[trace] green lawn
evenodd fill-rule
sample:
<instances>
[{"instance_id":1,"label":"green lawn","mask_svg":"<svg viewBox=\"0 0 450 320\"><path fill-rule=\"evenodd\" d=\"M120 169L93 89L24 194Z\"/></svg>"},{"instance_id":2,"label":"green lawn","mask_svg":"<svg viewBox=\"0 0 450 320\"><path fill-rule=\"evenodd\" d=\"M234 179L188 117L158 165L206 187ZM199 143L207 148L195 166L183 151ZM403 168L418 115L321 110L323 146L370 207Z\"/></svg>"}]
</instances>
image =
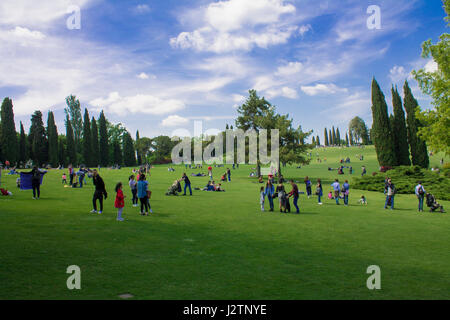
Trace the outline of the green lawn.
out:
<instances>
[{"instance_id":1,"label":"green lawn","mask_svg":"<svg viewBox=\"0 0 450 320\"><path fill-rule=\"evenodd\" d=\"M6 176L3 171L2 184L14 193L13 197L0 197L0 299L117 299L119 294L130 293L137 299L450 299L450 214L416 212L416 198L412 195L399 195L395 198L397 211L383 210L384 194L351 189L349 207L337 206L327 198L322 206L318 206L316 198L299 197L302 215L261 212L259 206L259 185L254 178L248 178L252 166L244 166L232 171L232 183L224 183L225 193L195 191L192 197L168 197L164 194L171 183L184 172L184 167L176 167L176 172L167 172L167 166L159 166L151 170L150 187L153 192L151 203L155 214L148 217L139 216L137 208L132 208L129 187L124 188L128 201L124 213L126 222L116 222L116 211L113 207L115 183L119 181L126 183L132 169L113 170L103 169L99 172L106 182L109 195L103 216L91 214L92 182L82 189L63 188L60 181L62 171L52 170L44 177L41 200L32 200L31 191L20 191L15 186L16 176ZM310 166L285 168L283 176L301 181L307 175L314 181L322 177L325 192L329 191L329 184L337 175L336 171L328 172L327 167L339 167L338 159L350 156L355 175L360 175L362 164L366 165L369 174L378 168L373 148L313 150L313 156L327 157L327 162L319 164L314 160ZM366 268L377 264L381 269L381 290L368 291ZM81 290L68 290L66 269L70 264L81 267ZM194 188L206 185L208 177L191 177ZM356 203L362 193L370 202L365 208ZM214 168L217 179L225 169ZM439 155L431 158L432 166L439 162ZM358 161L356 154L364 154L364 161ZM338 176L352 181L347 169L345 177ZM441 201L445 208L449 208L450 202ZM304 183L298 183L301 191L305 190Z\"/></svg>"}]
</instances>

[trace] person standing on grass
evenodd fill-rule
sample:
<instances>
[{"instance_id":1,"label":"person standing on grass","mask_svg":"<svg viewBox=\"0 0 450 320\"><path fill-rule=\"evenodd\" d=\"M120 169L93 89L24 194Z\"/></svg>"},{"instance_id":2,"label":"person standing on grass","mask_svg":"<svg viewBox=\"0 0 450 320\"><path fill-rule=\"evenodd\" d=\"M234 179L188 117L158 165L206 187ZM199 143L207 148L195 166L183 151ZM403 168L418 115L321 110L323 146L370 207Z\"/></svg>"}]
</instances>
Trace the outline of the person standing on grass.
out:
<instances>
[{"instance_id":1,"label":"person standing on grass","mask_svg":"<svg viewBox=\"0 0 450 320\"><path fill-rule=\"evenodd\" d=\"M321 205L322 205L321 198L323 195L323 190L321 182L321 179L318 179L317 181L316 190L316 194L318 197L318 204Z\"/></svg>"},{"instance_id":2,"label":"person standing on grass","mask_svg":"<svg viewBox=\"0 0 450 320\"><path fill-rule=\"evenodd\" d=\"M139 206L138 205L137 188L137 182L134 175L131 175L129 178L129 184L132 194L132 203L133 207Z\"/></svg>"},{"instance_id":3,"label":"person standing on grass","mask_svg":"<svg viewBox=\"0 0 450 320\"><path fill-rule=\"evenodd\" d=\"M340 187L339 180L337 179L334 180L336 181L332 184L330 185L333 187L334 193L334 197L337 205L339 205L339 201L340 191L341 190Z\"/></svg>"},{"instance_id":4,"label":"person standing on grass","mask_svg":"<svg viewBox=\"0 0 450 320\"><path fill-rule=\"evenodd\" d=\"M260 190L260 199L261 211L263 212L265 211L264 204L265 200L265 196L264 187L261 187Z\"/></svg>"},{"instance_id":5,"label":"person standing on grass","mask_svg":"<svg viewBox=\"0 0 450 320\"><path fill-rule=\"evenodd\" d=\"M140 214L149 216L148 215L149 209L151 213L153 213L152 209L151 209L148 197L148 192L147 194L148 188L148 181L145 180L145 174L142 173L137 184L138 194L137 194L141 204L141 210ZM144 209L145 207L145 211L144 213Z\"/></svg>"},{"instance_id":6,"label":"person standing on grass","mask_svg":"<svg viewBox=\"0 0 450 320\"><path fill-rule=\"evenodd\" d=\"M296 209L296 213L299 214L300 212L298 205L299 193L298 187L294 182L293 180L290 180L290 185L291 183L292 189L290 193L289 192L289 197L293 196L293 203Z\"/></svg>"},{"instance_id":7,"label":"person standing on grass","mask_svg":"<svg viewBox=\"0 0 450 320\"><path fill-rule=\"evenodd\" d=\"M231 171L228 167L227 169L227 172L228 182L231 182Z\"/></svg>"},{"instance_id":8,"label":"person standing on grass","mask_svg":"<svg viewBox=\"0 0 450 320\"><path fill-rule=\"evenodd\" d=\"M124 199L125 197L122 190L123 186L121 182L120 182L116 185L115 189L116 193L115 206L118 210L117 221L124 221L124 219L122 217L123 210L124 206Z\"/></svg>"},{"instance_id":9,"label":"person standing on grass","mask_svg":"<svg viewBox=\"0 0 450 320\"><path fill-rule=\"evenodd\" d=\"M69 172L69 179L70 179L69 181L71 186L72 186L74 177L74 174L72 164L69 164L68 168Z\"/></svg>"},{"instance_id":10,"label":"person standing on grass","mask_svg":"<svg viewBox=\"0 0 450 320\"><path fill-rule=\"evenodd\" d=\"M418 199L419 203L418 208L419 212L423 212L423 207L424 199L426 192L423 186L421 181L419 181L417 186L415 188L415 193Z\"/></svg>"},{"instance_id":11,"label":"person standing on grass","mask_svg":"<svg viewBox=\"0 0 450 320\"><path fill-rule=\"evenodd\" d=\"M34 166L32 170L30 172L22 173L24 174L28 174L32 176L31 178L31 182L33 193L33 199L35 200L40 198L40 191L41 173L37 166Z\"/></svg>"},{"instance_id":12,"label":"person standing on grass","mask_svg":"<svg viewBox=\"0 0 450 320\"><path fill-rule=\"evenodd\" d=\"M182 179L184 182L185 183L184 188L184 194L182 195L186 195L186 189L189 188L190 193L191 197L192 195L191 183L187 175L186 174L185 172L182 177Z\"/></svg>"},{"instance_id":13,"label":"person standing on grass","mask_svg":"<svg viewBox=\"0 0 450 320\"><path fill-rule=\"evenodd\" d=\"M269 179L266 185L265 190L264 192L268 199L269 200L270 210L272 213L274 210L273 198L275 191L275 189L270 179Z\"/></svg>"},{"instance_id":14,"label":"person standing on grass","mask_svg":"<svg viewBox=\"0 0 450 320\"><path fill-rule=\"evenodd\" d=\"M396 191L395 187L390 178L388 178L387 182L385 185L385 189L384 193L386 194L386 199L384 209L387 209L387 207L390 203L390 209L393 210L394 208L394 199Z\"/></svg>"},{"instance_id":15,"label":"person standing on grass","mask_svg":"<svg viewBox=\"0 0 450 320\"><path fill-rule=\"evenodd\" d=\"M363 176L367 173L366 168L365 166L362 166L362 172L361 176Z\"/></svg>"},{"instance_id":16,"label":"person standing on grass","mask_svg":"<svg viewBox=\"0 0 450 320\"><path fill-rule=\"evenodd\" d=\"M311 186L312 184L308 176L307 175L304 181L304 182L306 186L307 195L308 199L309 199L312 194Z\"/></svg>"},{"instance_id":17,"label":"person standing on grass","mask_svg":"<svg viewBox=\"0 0 450 320\"><path fill-rule=\"evenodd\" d=\"M1 183L2 171L2 165L0 165L0 185L1 187Z\"/></svg>"},{"instance_id":18,"label":"person standing on grass","mask_svg":"<svg viewBox=\"0 0 450 320\"><path fill-rule=\"evenodd\" d=\"M212 168L210 165L208 168L208 174L210 178L210 181L214 180L213 179Z\"/></svg>"},{"instance_id":19,"label":"person standing on grass","mask_svg":"<svg viewBox=\"0 0 450 320\"><path fill-rule=\"evenodd\" d=\"M345 180L344 184L342 186L342 190L344 198L344 205L347 206L348 206L348 202L349 190L350 186L349 185L348 180Z\"/></svg>"},{"instance_id":20,"label":"person standing on grass","mask_svg":"<svg viewBox=\"0 0 450 320\"><path fill-rule=\"evenodd\" d=\"M281 183L279 183L279 184L276 188L275 192L278 196L279 202L279 207L281 213L282 211L283 206L285 209L285 203L282 203L283 199L282 198L285 193L285 188L283 184Z\"/></svg>"},{"instance_id":21,"label":"person standing on grass","mask_svg":"<svg viewBox=\"0 0 450 320\"><path fill-rule=\"evenodd\" d=\"M93 197L93 209L90 213L95 213L102 214L103 210L103 196L106 201L107 197L107 192L105 188L105 184L103 180L98 173L94 168L93 175L93 184L95 185L95 189ZM97 211L97 200L99 200L100 207L100 211Z\"/></svg>"}]
</instances>

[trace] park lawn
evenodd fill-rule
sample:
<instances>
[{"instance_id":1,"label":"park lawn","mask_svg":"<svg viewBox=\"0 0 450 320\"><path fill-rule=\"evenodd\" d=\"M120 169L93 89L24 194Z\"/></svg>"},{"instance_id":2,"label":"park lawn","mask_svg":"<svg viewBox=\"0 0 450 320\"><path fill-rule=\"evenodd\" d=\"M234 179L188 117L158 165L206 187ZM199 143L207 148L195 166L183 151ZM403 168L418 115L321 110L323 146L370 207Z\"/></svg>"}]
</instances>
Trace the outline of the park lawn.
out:
<instances>
[{"instance_id":1,"label":"park lawn","mask_svg":"<svg viewBox=\"0 0 450 320\"><path fill-rule=\"evenodd\" d=\"M185 171L189 174L198 171L176 166L176 172L167 172L167 166L157 166L151 170L150 187L152 194L151 204L155 213L147 217L140 216L137 208L131 208L131 193L126 183L131 172L130 167L119 170L101 169L109 194L103 215L91 214L92 180L82 189L63 188L60 177L63 171L52 170L45 176L40 200L32 200L31 191L20 191L15 186L16 176L2 176L2 185L14 193L13 197L0 197L0 299L118 299L119 294L130 293L137 299L450 299L450 219L448 214L416 212L416 198L412 195L397 195L395 201L396 211L383 210L384 194L351 189L349 207L336 206L332 200L324 199L324 206L318 206L316 198L300 197L301 215L281 214L277 211L261 213L259 206L259 184L249 176L252 165L241 166L232 172L232 183L223 183L226 193L194 191L193 197L170 197L163 195L171 183ZM350 157L355 175L360 175L362 164L366 165L369 174L378 168L373 147L344 149L334 148L314 150L312 164L298 169L294 166L285 167L283 175L301 182L307 174L315 183L317 178L322 178L325 194L329 191L328 185L338 174L328 171L328 167L338 168L340 158ZM127 205L124 211L126 222L118 223L113 205L115 194L113 189L117 181L124 182ZM367 266L378 265L381 269L381 290L370 291L366 288ZM78 265L81 269L81 290L67 290L68 265ZM191 177L192 187L205 187L208 177ZM363 207L356 203L362 193L368 198L368 205ZM224 172L224 168L213 168L216 180ZM432 165L439 164L439 155L431 158ZM339 176L340 181L352 178L345 169L346 176ZM328 162L317 163L317 153ZM362 153L366 159L359 161L357 155ZM305 191L304 183L299 183L300 191ZM450 202L441 201L447 210Z\"/></svg>"}]
</instances>

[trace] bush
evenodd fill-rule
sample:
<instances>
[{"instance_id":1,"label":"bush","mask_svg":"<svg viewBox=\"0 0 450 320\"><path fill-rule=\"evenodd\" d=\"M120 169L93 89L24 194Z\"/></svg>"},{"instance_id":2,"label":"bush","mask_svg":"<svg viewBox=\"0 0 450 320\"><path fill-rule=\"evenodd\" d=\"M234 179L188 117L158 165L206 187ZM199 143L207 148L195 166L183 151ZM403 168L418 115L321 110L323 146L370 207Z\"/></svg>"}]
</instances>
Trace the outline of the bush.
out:
<instances>
[{"instance_id":1,"label":"bush","mask_svg":"<svg viewBox=\"0 0 450 320\"><path fill-rule=\"evenodd\" d=\"M439 172L435 172L415 166L401 166L387 172L378 174L373 176L366 176L353 179L353 187L357 189L380 192L384 192L384 182L387 176L391 178L399 194L414 194L414 188L420 180L424 186L426 191L435 195L437 199L446 200L450 200L450 169L444 169Z\"/></svg>"}]
</instances>

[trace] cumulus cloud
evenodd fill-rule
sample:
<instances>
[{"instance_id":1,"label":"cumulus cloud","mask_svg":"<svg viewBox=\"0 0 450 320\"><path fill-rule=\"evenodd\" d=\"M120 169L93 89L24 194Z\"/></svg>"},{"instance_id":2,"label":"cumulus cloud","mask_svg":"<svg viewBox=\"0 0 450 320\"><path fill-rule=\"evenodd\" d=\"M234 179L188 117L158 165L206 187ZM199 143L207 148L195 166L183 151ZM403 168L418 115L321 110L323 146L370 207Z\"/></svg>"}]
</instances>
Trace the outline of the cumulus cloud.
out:
<instances>
[{"instance_id":1,"label":"cumulus cloud","mask_svg":"<svg viewBox=\"0 0 450 320\"><path fill-rule=\"evenodd\" d=\"M317 84L313 86L301 86L301 90L306 94L310 96L313 96L323 94L329 94L344 93L348 91L346 88L341 88L335 85L335 84L329 83L331 84Z\"/></svg>"},{"instance_id":2,"label":"cumulus cloud","mask_svg":"<svg viewBox=\"0 0 450 320\"><path fill-rule=\"evenodd\" d=\"M189 123L189 119L176 115L171 115L161 121L161 126L166 127L177 127L185 125L188 123Z\"/></svg>"},{"instance_id":3,"label":"cumulus cloud","mask_svg":"<svg viewBox=\"0 0 450 320\"><path fill-rule=\"evenodd\" d=\"M403 66L395 66L389 70L389 77L393 83L397 83L403 81L404 81L410 77L410 73L407 72Z\"/></svg>"},{"instance_id":4,"label":"cumulus cloud","mask_svg":"<svg viewBox=\"0 0 450 320\"><path fill-rule=\"evenodd\" d=\"M185 31L180 33L177 37L171 38L170 43L173 47L184 49L191 48L198 51L209 51L220 53L240 50L245 51L249 51L255 46L265 48L274 45L285 43L299 27L281 22L281 16L295 13L296 9L292 4L285 3L285 0L255 0L249 1L231 0L212 3L205 8L200 9L201 11L200 15L203 20L203 25L193 31Z\"/></svg>"},{"instance_id":5,"label":"cumulus cloud","mask_svg":"<svg viewBox=\"0 0 450 320\"><path fill-rule=\"evenodd\" d=\"M139 4L133 8L133 11L138 14L142 14L147 13L151 11L151 8L146 4Z\"/></svg>"}]
</instances>

